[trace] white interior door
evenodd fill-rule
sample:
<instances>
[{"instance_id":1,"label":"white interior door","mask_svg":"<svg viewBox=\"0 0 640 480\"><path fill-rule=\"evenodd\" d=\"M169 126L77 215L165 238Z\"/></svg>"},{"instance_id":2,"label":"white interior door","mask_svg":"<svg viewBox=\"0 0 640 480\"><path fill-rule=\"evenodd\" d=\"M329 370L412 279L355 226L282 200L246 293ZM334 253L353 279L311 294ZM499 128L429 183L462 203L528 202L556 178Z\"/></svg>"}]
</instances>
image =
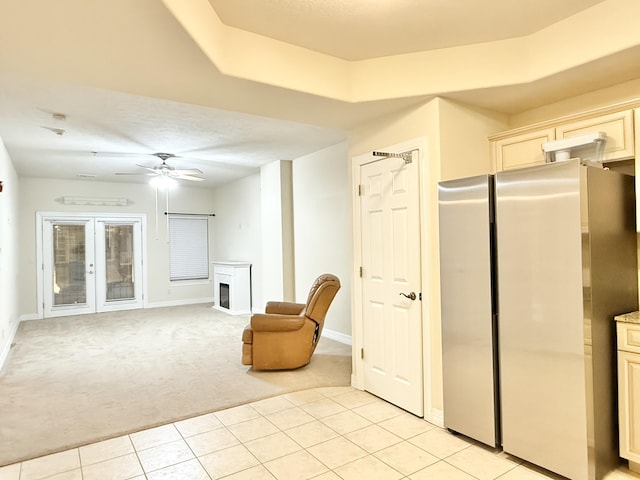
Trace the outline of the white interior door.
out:
<instances>
[{"instance_id":1,"label":"white interior door","mask_svg":"<svg viewBox=\"0 0 640 480\"><path fill-rule=\"evenodd\" d=\"M421 306L421 262L419 196L419 172L417 159L407 163L401 158L386 158L365 164L360 167L361 202L362 278L363 352L365 389L414 414L422 417L424 408L423 397L424 393Z\"/></svg>"},{"instance_id":2,"label":"white interior door","mask_svg":"<svg viewBox=\"0 0 640 480\"><path fill-rule=\"evenodd\" d=\"M142 218L126 216L121 217L63 215L55 217L42 216L42 290L43 317L50 317L139 308L143 308Z\"/></svg>"},{"instance_id":3,"label":"white interior door","mask_svg":"<svg viewBox=\"0 0 640 480\"><path fill-rule=\"evenodd\" d=\"M69 219L45 219L42 224L43 239L43 257L44 317L52 317L96 312L95 280L94 235L94 223L92 218L76 218Z\"/></svg>"}]
</instances>

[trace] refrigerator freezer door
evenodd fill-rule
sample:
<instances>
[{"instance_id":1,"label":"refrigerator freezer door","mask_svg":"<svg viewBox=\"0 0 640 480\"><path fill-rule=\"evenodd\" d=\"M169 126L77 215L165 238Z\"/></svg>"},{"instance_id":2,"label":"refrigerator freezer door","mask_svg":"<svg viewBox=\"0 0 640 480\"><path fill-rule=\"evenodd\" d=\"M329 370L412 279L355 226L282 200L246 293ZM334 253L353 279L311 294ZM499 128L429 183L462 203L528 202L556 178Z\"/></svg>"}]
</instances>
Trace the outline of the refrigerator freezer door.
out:
<instances>
[{"instance_id":1,"label":"refrigerator freezer door","mask_svg":"<svg viewBox=\"0 0 640 480\"><path fill-rule=\"evenodd\" d=\"M493 176L484 176L441 182L438 187L439 203L439 215L443 368L444 420L446 427L492 446L498 445L494 367L492 289L492 214Z\"/></svg>"},{"instance_id":2,"label":"refrigerator freezer door","mask_svg":"<svg viewBox=\"0 0 640 480\"><path fill-rule=\"evenodd\" d=\"M581 232L581 189L580 166L577 160L499 173L496 177L496 205L499 317L499 349L503 447L505 451L572 479L588 479L585 366L583 323L583 300Z\"/></svg>"}]
</instances>

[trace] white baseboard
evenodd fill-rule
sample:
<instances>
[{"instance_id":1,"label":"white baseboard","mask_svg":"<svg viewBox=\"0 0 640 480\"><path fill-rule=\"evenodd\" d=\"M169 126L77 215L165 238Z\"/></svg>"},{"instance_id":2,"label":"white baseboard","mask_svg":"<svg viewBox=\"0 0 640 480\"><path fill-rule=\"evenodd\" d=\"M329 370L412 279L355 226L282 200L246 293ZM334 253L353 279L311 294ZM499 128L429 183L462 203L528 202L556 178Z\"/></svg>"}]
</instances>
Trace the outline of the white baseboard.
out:
<instances>
[{"instance_id":1,"label":"white baseboard","mask_svg":"<svg viewBox=\"0 0 640 480\"><path fill-rule=\"evenodd\" d=\"M156 302L148 302L143 308L155 308L177 306L204 303L214 303L214 297L205 297L207 298L191 299L179 300Z\"/></svg>"},{"instance_id":2,"label":"white baseboard","mask_svg":"<svg viewBox=\"0 0 640 480\"><path fill-rule=\"evenodd\" d=\"M43 319L36 313L32 313L34 314L24 314L19 317L19 322L25 321L38 320Z\"/></svg>"},{"instance_id":3,"label":"white baseboard","mask_svg":"<svg viewBox=\"0 0 640 480\"><path fill-rule=\"evenodd\" d=\"M322 329L322 335L328 338L339 342L348 345L352 345L352 337L348 335L335 331L327 329Z\"/></svg>"},{"instance_id":4,"label":"white baseboard","mask_svg":"<svg viewBox=\"0 0 640 480\"><path fill-rule=\"evenodd\" d=\"M7 340L4 346L0 352L0 371L1 371L8 357L16 336L18 328L20 322L18 320L8 333Z\"/></svg>"},{"instance_id":5,"label":"white baseboard","mask_svg":"<svg viewBox=\"0 0 640 480\"><path fill-rule=\"evenodd\" d=\"M442 428L445 428L444 421L444 417L443 410L432 408L430 418L427 420L431 423Z\"/></svg>"}]
</instances>

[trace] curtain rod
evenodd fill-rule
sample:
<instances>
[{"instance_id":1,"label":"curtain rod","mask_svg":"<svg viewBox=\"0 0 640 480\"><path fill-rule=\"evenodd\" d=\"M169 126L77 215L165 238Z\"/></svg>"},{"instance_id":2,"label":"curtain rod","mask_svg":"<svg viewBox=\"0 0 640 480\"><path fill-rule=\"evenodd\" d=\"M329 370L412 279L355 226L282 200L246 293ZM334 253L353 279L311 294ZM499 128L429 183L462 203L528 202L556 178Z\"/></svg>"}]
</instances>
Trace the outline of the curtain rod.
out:
<instances>
[{"instance_id":1,"label":"curtain rod","mask_svg":"<svg viewBox=\"0 0 640 480\"><path fill-rule=\"evenodd\" d=\"M206 214L190 213L170 212L164 212L165 215L183 215L202 216L210 216L212 217L216 215L212 213Z\"/></svg>"}]
</instances>

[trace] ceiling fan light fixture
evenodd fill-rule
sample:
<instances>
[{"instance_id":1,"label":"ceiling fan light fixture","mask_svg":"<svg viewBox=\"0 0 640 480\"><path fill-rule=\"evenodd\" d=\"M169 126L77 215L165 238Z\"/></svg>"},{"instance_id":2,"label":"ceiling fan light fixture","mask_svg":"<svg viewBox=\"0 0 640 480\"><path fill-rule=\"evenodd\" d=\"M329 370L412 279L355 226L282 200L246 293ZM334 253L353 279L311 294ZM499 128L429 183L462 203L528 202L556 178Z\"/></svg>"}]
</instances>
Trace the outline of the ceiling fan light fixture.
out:
<instances>
[{"instance_id":1,"label":"ceiling fan light fixture","mask_svg":"<svg viewBox=\"0 0 640 480\"><path fill-rule=\"evenodd\" d=\"M173 188L177 186L177 181L174 179L166 175L160 175L155 177L150 180L150 184L154 187L158 189L165 190Z\"/></svg>"}]
</instances>

